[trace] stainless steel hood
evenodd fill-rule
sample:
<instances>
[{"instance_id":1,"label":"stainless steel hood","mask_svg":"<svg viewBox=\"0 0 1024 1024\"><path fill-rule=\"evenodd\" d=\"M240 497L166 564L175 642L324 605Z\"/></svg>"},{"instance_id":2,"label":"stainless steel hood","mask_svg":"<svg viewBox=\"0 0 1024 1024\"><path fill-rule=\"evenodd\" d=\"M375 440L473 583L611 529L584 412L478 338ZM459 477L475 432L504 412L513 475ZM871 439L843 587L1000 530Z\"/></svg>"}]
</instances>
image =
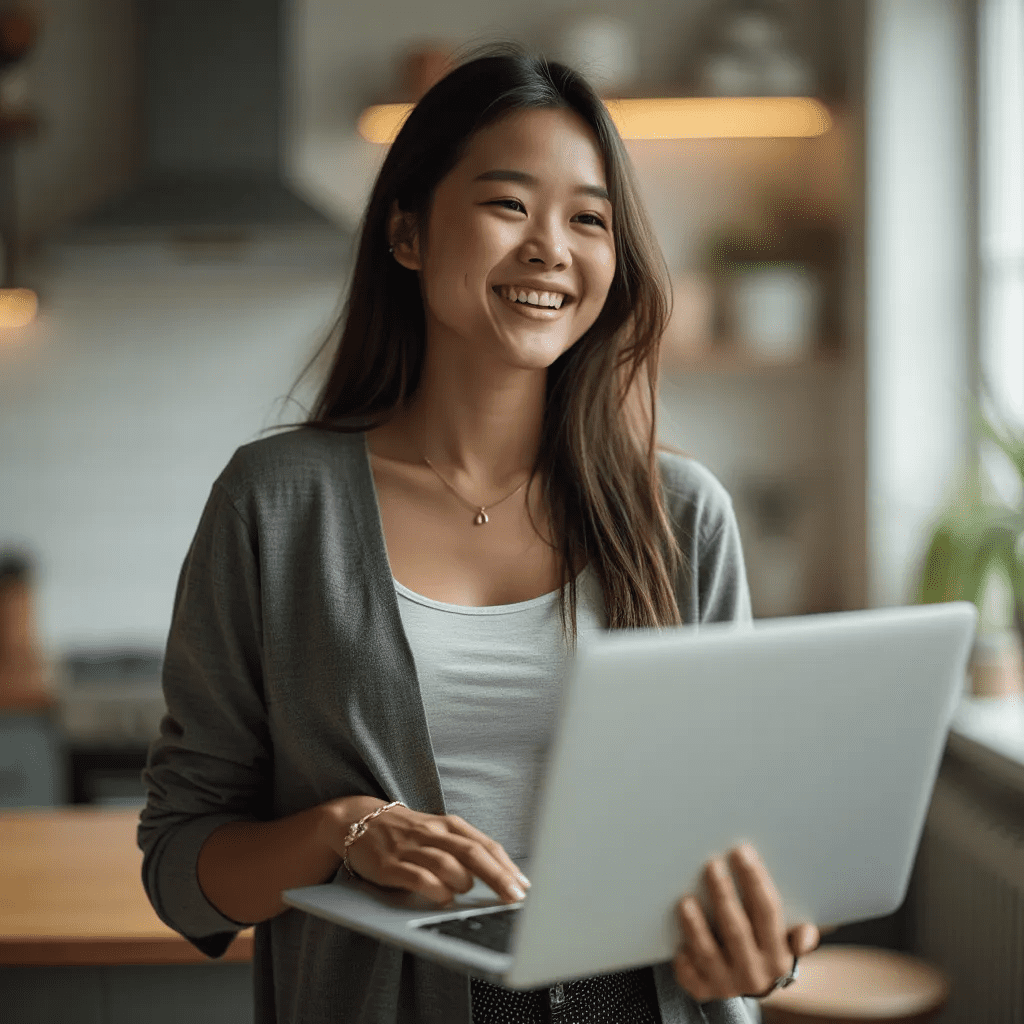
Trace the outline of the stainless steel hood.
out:
<instances>
[{"instance_id":1,"label":"stainless steel hood","mask_svg":"<svg viewBox=\"0 0 1024 1024\"><path fill-rule=\"evenodd\" d=\"M284 237L347 250L349 235L289 187L283 168L284 51L283 32L284 2L275 0L135 0L135 14L139 38L139 92L141 167L131 187L60 233L73 243L165 242L180 245L239 250L258 242Z\"/></svg>"}]
</instances>

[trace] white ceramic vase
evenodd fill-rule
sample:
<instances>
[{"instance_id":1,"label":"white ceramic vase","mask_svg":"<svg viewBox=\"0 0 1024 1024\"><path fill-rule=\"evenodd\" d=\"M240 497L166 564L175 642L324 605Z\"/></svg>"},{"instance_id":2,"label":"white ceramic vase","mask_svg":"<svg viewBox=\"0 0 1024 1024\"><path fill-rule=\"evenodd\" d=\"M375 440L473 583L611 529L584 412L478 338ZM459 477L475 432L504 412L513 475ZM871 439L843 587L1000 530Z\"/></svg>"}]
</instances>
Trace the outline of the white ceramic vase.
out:
<instances>
[{"instance_id":1,"label":"white ceramic vase","mask_svg":"<svg viewBox=\"0 0 1024 1024\"><path fill-rule=\"evenodd\" d=\"M769 361L787 361L808 357L815 347L820 323L821 285L818 276L802 264L777 263L747 268L738 272L732 288L733 322L738 341L753 355Z\"/></svg>"}]
</instances>

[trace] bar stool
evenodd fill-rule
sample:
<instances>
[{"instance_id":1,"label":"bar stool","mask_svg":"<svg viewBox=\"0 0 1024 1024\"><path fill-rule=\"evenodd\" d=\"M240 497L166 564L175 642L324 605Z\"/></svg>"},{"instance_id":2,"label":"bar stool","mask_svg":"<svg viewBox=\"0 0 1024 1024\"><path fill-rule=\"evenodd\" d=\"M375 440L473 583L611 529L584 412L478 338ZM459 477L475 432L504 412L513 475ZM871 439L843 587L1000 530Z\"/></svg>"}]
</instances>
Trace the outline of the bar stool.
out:
<instances>
[{"instance_id":1,"label":"bar stool","mask_svg":"<svg viewBox=\"0 0 1024 1024\"><path fill-rule=\"evenodd\" d=\"M778 990L760 1003L765 1024L923 1024L934 1019L949 998L949 984L943 974L933 966L916 957L886 949L835 944L822 946L800 960L798 981L787 988Z\"/></svg>"}]
</instances>

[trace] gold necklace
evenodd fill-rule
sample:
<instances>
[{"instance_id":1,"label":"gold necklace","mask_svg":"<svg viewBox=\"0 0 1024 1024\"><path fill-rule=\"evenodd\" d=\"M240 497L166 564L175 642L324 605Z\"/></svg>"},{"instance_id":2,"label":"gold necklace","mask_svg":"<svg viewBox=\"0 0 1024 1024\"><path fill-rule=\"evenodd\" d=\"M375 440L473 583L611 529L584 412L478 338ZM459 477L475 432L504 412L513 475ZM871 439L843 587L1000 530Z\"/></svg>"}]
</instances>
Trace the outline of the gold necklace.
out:
<instances>
[{"instance_id":1,"label":"gold necklace","mask_svg":"<svg viewBox=\"0 0 1024 1024\"><path fill-rule=\"evenodd\" d=\"M475 525L484 525L490 521L486 513L487 509L495 507L517 494L529 481L532 477L522 483L515 490L498 501L493 503L489 506L480 506L466 500L451 483L444 478L428 459L424 455L424 461L452 493L470 508L477 511L473 521Z\"/></svg>"}]
</instances>

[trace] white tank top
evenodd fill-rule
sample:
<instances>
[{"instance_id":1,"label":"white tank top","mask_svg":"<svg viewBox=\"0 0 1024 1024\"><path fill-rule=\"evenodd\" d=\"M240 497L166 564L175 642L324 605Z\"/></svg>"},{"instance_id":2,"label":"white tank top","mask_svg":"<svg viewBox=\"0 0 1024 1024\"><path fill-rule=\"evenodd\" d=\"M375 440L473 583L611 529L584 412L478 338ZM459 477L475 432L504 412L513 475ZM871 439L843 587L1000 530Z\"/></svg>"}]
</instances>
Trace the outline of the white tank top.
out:
<instances>
[{"instance_id":1,"label":"white tank top","mask_svg":"<svg viewBox=\"0 0 1024 1024\"><path fill-rule=\"evenodd\" d=\"M537 796L559 706L561 684L569 655L560 622L557 591L516 604L476 607L447 604L414 593L395 580L402 621L414 658L432 745L448 812L457 814L503 845L513 859L527 856ZM578 576L578 643L607 627L599 581L588 567Z\"/></svg>"}]
</instances>

